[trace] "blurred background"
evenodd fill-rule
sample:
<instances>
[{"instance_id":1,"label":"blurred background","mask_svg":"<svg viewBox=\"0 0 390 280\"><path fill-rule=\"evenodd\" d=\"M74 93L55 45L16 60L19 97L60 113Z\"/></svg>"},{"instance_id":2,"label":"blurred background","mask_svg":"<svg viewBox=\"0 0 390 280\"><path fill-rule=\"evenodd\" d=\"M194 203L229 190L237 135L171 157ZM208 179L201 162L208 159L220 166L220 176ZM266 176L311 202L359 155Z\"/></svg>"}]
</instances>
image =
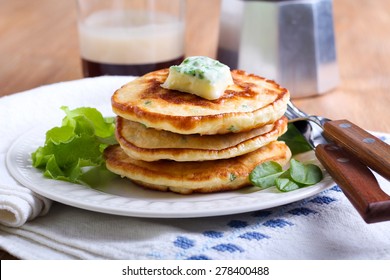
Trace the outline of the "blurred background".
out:
<instances>
[{"instance_id":1,"label":"blurred background","mask_svg":"<svg viewBox=\"0 0 390 280\"><path fill-rule=\"evenodd\" d=\"M0 95L9 94L45 84L81 78L82 74L79 53L77 26L77 10L76 1L68 0L55 1L51 0L0 0ZM215 57L218 37L219 11L220 0L187 0L187 12L186 55L203 55Z\"/></svg>"},{"instance_id":2,"label":"blurred background","mask_svg":"<svg viewBox=\"0 0 390 280\"><path fill-rule=\"evenodd\" d=\"M386 0L367 1L363 0L334 0L333 5L337 56L341 82L337 88L321 96L299 99L296 104L310 113L321 114L334 119L347 118L366 129L390 132L389 115L390 100L390 1ZM76 1L30 0L0 0L0 97L46 84L82 78L76 21L77 17ZM216 58L221 0L187 0L187 8L186 55L205 55ZM371 115L370 119L364 118L367 114Z\"/></svg>"}]
</instances>

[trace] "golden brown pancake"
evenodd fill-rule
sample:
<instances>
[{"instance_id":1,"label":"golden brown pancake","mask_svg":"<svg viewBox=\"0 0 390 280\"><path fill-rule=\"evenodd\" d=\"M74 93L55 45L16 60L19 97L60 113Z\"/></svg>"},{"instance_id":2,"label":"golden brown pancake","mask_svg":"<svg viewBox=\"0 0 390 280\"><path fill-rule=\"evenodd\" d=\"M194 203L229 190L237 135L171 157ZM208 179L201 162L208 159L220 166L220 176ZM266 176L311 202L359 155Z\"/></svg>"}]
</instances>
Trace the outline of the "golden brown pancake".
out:
<instances>
[{"instance_id":1,"label":"golden brown pancake","mask_svg":"<svg viewBox=\"0 0 390 280\"><path fill-rule=\"evenodd\" d=\"M275 140L287 130L287 118L283 117L272 124L245 132L224 134L208 135L183 135L166 131L148 128L141 124L118 117L116 129L116 137L123 150L132 158L147 161L154 161L162 159L169 159L177 161L197 161L221 159L235 157L255 150Z\"/></svg>"},{"instance_id":2,"label":"golden brown pancake","mask_svg":"<svg viewBox=\"0 0 390 280\"><path fill-rule=\"evenodd\" d=\"M124 177L127 177L138 184L151 189L162 191L170 191L183 194L189 194L197 192L206 193L238 189L250 184L248 177L249 173L259 164L272 160L284 165L290 160L291 153L287 145L283 142L274 141L250 153L235 158L209 161L191 162L180 162L164 160L149 162L133 159L126 154L119 145L110 146L104 152L106 159L106 165L109 170Z\"/></svg>"},{"instance_id":3,"label":"golden brown pancake","mask_svg":"<svg viewBox=\"0 0 390 280\"><path fill-rule=\"evenodd\" d=\"M160 86L166 79L168 75L168 69L162 69L145 75L134 80L117 90L111 98L113 111L118 115L126 119L157 129L165 130L181 134L222 134L234 132L248 131L274 122L283 116L286 109L289 96L288 90L271 81L261 77L238 70L231 71L234 85L230 85L225 91L223 96L215 100L208 100L192 94L165 89Z\"/></svg>"}]
</instances>

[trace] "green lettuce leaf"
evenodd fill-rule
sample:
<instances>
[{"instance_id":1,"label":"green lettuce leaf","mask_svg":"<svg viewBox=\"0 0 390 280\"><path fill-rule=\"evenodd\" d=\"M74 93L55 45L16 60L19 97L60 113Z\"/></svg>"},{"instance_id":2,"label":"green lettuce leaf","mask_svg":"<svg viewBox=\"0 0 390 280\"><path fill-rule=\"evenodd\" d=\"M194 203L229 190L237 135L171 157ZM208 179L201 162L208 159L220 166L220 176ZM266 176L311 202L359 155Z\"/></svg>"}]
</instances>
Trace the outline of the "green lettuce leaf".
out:
<instances>
[{"instance_id":1,"label":"green lettuce leaf","mask_svg":"<svg viewBox=\"0 0 390 280\"><path fill-rule=\"evenodd\" d=\"M44 145L31 154L33 166L44 171L44 176L58 180L62 180L92 186L96 185L96 181L93 177L99 176L100 172L105 178L110 172L106 169L103 154L104 149L109 146L116 143L114 118L104 118L97 109L88 107L80 107L70 111L68 107L64 106L60 108L67 114L62 121L62 126L53 128L47 131ZM92 168L94 176L88 176Z\"/></svg>"}]
</instances>

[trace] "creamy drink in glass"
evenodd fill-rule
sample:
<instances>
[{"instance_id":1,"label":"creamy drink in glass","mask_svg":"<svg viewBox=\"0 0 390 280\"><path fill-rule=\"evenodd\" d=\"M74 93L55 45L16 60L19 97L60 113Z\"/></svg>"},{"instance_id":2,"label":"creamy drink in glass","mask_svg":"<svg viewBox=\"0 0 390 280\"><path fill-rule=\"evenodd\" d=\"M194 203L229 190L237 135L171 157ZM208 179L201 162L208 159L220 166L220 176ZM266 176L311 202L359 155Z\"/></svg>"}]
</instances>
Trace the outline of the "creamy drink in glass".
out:
<instances>
[{"instance_id":1,"label":"creamy drink in glass","mask_svg":"<svg viewBox=\"0 0 390 280\"><path fill-rule=\"evenodd\" d=\"M130 75L139 76L158 69L165 68L175 64L180 64L184 57L184 34L185 30L184 15L184 0L78 0L79 6L79 19L78 23L80 52L84 77L107 75Z\"/></svg>"}]
</instances>

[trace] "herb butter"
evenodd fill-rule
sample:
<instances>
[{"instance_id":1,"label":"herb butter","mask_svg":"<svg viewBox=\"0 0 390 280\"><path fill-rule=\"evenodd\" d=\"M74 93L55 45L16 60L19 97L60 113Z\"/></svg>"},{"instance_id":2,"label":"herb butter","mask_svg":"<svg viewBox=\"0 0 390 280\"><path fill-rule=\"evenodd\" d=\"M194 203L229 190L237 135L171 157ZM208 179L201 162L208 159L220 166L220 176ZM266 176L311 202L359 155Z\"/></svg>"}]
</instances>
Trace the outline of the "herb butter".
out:
<instances>
[{"instance_id":1,"label":"herb butter","mask_svg":"<svg viewBox=\"0 0 390 280\"><path fill-rule=\"evenodd\" d=\"M167 89L177 90L183 92L194 94L206 99L211 100L217 99L221 97L228 86L234 83L230 72L230 68L216 60L203 56L194 56L186 58L180 65L171 66L169 69L169 74L165 82L161 86Z\"/></svg>"}]
</instances>

